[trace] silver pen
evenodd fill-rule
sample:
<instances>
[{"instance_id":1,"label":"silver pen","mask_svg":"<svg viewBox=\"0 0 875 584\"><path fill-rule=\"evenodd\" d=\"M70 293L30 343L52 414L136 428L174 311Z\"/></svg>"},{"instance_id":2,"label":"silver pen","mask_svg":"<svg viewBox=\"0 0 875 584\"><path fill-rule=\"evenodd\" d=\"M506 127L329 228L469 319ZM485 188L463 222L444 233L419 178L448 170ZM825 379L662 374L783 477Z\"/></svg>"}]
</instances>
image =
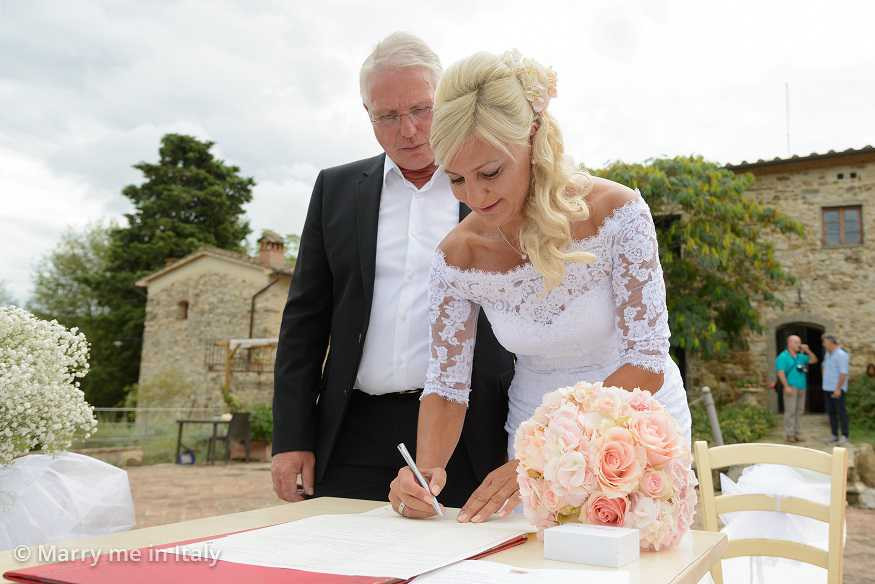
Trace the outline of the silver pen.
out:
<instances>
[{"instance_id":1,"label":"silver pen","mask_svg":"<svg viewBox=\"0 0 875 584\"><path fill-rule=\"evenodd\" d=\"M404 443L402 441L397 447L409 468L410 468L420 485L430 493L430 489L426 480L420 472ZM435 496L432 494L432 503L435 510L439 516L443 517L443 513L439 504Z\"/></svg>"}]
</instances>

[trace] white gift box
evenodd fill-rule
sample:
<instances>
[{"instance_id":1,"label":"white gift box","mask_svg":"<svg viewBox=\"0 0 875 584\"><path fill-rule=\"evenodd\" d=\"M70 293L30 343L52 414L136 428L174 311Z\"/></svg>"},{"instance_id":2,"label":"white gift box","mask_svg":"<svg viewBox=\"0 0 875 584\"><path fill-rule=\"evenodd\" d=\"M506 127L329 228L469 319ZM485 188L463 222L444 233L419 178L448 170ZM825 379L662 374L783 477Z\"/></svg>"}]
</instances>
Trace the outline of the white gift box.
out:
<instances>
[{"instance_id":1,"label":"white gift box","mask_svg":"<svg viewBox=\"0 0 875 584\"><path fill-rule=\"evenodd\" d=\"M574 523L569 523L544 530L544 559L581 563L607 567L620 567L639 560L640 554L639 530L635 529Z\"/></svg>"}]
</instances>

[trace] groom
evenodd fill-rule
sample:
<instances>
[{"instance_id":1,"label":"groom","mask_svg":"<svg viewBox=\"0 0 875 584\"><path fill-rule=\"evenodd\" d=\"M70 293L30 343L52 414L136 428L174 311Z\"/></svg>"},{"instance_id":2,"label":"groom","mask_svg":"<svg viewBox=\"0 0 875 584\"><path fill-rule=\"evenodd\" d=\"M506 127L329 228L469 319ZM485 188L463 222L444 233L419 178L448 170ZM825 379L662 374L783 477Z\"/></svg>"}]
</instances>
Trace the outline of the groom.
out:
<instances>
[{"instance_id":1,"label":"groom","mask_svg":"<svg viewBox=\"0 0 875 584\"><path fill-rule=\"evenodd\" d=\"M428 290L430 267L437 244L469 210L454 200L446 174L436 167L429 142L434 92L442 69L438 57L421 40L409 34L395 33L380 42L362 66L360 77L362 100L383 154L321 171L317 178L301 238L293 280L283 315L276 357L272 475L275 492L284 500L297 501L312 494L386 501L390 482L404 463L395 445L404 441L411 451L415 447L419 401L430 353ZM452 478L439 498L444 505L461 507L489 472L502 465L506 457L507 388L513 375L513 357L498 344L484 315L479 319L469 411L460 442L446 469Z\"/></svg>"}]
</instances>

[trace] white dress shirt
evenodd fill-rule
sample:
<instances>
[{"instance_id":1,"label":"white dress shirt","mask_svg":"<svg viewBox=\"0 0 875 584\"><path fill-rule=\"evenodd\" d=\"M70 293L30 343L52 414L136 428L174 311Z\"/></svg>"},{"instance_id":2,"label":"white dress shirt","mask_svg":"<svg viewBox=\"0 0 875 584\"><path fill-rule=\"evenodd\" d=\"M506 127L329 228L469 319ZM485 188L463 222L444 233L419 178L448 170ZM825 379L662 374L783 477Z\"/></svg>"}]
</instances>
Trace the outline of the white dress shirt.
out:
<instances>
[{"instance_id":1,"label":"white dress shirt","mask_svg":"<svg viewBox=\"0 0 875 584\"><path fill-rule=\"evenodd\" d=\"M423 388L430 354L430 336L428 314L428 282L435 249L459 220L459 204L452 194L448 177L440 167L428 182L420 189L403 177L397 165L386 155L378 222L374 290L369 325L355 387L368 394L377 395Z\"/></svg>"}]
</instances>

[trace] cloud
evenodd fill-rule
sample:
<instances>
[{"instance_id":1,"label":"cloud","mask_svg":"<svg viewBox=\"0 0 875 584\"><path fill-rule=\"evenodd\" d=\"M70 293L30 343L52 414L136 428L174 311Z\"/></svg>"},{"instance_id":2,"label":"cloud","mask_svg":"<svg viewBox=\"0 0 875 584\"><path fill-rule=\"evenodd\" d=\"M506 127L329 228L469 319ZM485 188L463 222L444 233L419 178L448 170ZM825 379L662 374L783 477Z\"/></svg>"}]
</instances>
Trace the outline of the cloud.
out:
<instances>
[{"instance_id":1,"label":"cloud","mask_svg":"<svg viewBox=\"0 0 875 584\"><path fill-rule=\"evenodd\" d=\"M875 142L870 104L875 100L875 57L868 28L875 15L874 6L836 1L827 9L795 3L741 1L731 5L643 0L582 2L567 0L473 2L459 0L421 5L399 0L379 3L325 0L317 3L220 1L59 3L0 1L0 247L5 252L0 273L22 298L30 286L29 265L56 241L63 223L82 225L105 216L117 218L129 207L121 188L141 179L133 163L156 160L159 137L168 132L188 133L216 142L215 153L256 179L255 199L246 209L256 236L266 227L283 233L300 231L317 169L376 154L379 150L361 108L357 76L361 62L377 40L397 29L413 31L433 46L447 65L477 50L502 51L513 46L553 67L559 75L559 97L551 105L562 125L568 149L576 159L596 166L613 159L635 160L693 152L724 162L785 154L784 83L790 81L792 137L794 152L824 151Z\"/></svg>"},{"instance_id":2,"label":"cloud","mask_svg":"<svg viewBox=\"0 0 875 584\"><path fill-rule=\"evenodd\" d=\"M319 168L308 163L296 163L287 168L284 174L287 178L261 181L254 189L254 201L248 205L246 209L253 231L249 239L253 242L260 237L262 229L269 228L284 235L301 233L308 206L309 199Z\"/></svg>"},{"instance_id":3,"label":"cloud","mask_svg":"<svg viewBox=\"0 0 875 584\"><path fill-rule=\"evenodd\" d=\"M86 182L76 177L57 175L41 161L1 148L0 149L0 209L0 232L2 236L2 261L0 265L0 280L6 280L10 290L17 299L22 300L29 297L31 290L30 282L32 269L36 261L51 250L67 227L82 227L92 218L103 215L103 207L88 195L89 187Z\"/></svg>"}]
</instances>

